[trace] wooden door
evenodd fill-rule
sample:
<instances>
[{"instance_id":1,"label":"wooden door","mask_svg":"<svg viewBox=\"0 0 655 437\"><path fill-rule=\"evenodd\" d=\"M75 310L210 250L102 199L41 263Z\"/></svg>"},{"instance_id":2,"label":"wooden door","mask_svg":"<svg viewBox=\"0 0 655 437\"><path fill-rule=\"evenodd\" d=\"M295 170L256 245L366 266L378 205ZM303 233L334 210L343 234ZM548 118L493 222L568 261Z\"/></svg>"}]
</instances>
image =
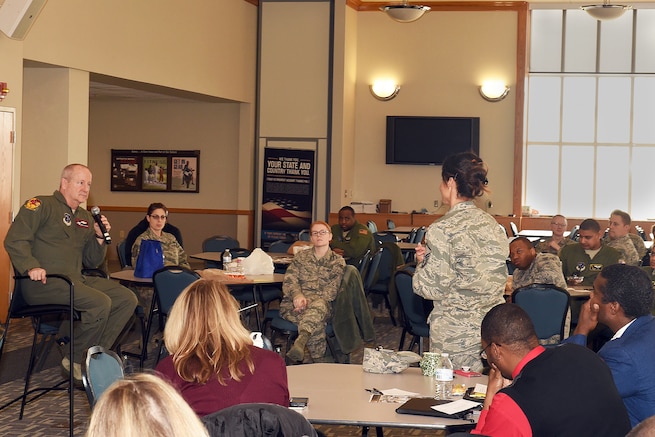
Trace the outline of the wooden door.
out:
<instances>
[{"instance_id":1,"label":"wooden door","mask_svg":"<svg viewBox=\"0 0 655 437\"><path fill-rule=\"evenodd\" d=\"M13 151L15 135L15 113L12 108L0 108L0 243L4 242L5 237L12 220L12 199L13 177ZM12 269L8 255L3 246L0 249L0 317L5 320L8 309L12 287L11 273Z\"/></svg>"}]
</instances>

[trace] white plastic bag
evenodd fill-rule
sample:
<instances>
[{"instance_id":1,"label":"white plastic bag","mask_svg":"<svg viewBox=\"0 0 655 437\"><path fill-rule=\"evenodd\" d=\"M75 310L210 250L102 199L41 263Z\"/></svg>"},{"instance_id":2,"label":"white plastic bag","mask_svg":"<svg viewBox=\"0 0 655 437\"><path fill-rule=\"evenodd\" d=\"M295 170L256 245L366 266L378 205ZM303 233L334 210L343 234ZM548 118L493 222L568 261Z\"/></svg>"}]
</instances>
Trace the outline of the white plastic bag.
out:
<instances>
[{"instance_id":1,"label":"white plastic bag","mask_svg":"<svg viewBox=\"0 0 655 437\"><path fill-rule=\"evenodd\" d=\"M251 275L274 274L274 266L272 258L260 248L255 248L249 256L242 261L243 270L245 275Z\"/></svg>"}]
</instances>

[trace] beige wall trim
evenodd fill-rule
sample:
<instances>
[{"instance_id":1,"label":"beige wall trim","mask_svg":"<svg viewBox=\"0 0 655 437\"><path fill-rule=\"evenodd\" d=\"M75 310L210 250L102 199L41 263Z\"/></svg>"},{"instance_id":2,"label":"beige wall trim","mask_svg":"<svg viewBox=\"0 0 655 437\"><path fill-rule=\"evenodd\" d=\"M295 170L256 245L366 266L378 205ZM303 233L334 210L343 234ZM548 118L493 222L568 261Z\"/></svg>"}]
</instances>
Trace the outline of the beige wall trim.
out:
<instances>
[{"instance_id":1,"label":"beige wall trim","mask_svg":"<svg viewBox=\"0 0 655 437\"><path fill-rule=\"evenodd\" d=\"M501 2L487 2L483 1L469 2L447 2L421 1L422 5L430 6L432 12L445 11L472 11L513 10L517 11L528 10L528 2L513 2L509 1ZM374 11L379 12L380 7L388 5L391 2L363 2L360 0L347 0L347 5L358 11Z\"/></svg>"},{"instance_id":2,"label":"beige wall trim","mask_svg":"<svg viewBox=\"0 0 655 437\"><path fill-rule=\"evenodd\" d=\"M518 11L517 24L517 50L516 63L515 108L514 157L512 213L517 217L521 216L522 208L523 178L522 174L523 168L523 156L525 136L524 128L525 118L525 88L527 80L529 51L528 44L528 39L530 14L526 3L525 8Z\"/></svg>"},{"instance_id":3,"label":"beige wall trim","mask_svg":"<svg viewBox=\"0 0 655 437\"><path fill-rule=\"evenodd\" d=\"M234 215L254 217L254 211L250 210L235 210L213 209L178 208L168 208L170 212L190 214L202 214L225 215ZM145 212L143 207L112 206L100 206L101 211L137 212Z\"/></svg>"}]
</instances>

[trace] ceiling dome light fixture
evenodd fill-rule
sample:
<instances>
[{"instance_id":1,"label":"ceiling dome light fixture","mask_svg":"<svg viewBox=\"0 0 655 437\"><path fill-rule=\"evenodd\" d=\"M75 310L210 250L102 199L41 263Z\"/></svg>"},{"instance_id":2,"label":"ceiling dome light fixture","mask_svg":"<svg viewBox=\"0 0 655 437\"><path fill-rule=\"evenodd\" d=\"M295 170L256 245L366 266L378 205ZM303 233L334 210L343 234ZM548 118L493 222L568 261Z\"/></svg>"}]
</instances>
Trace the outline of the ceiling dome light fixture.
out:
<instances>
[{"instance_id":1,"label":"ceiling dome light fixture","mask_svg":"<svg viewBox=\"0 0 655 437\"><path fill-rule=\"evenodd\" d=\"M389 17L395 21L403 23L407 23L415 21L422 17L424 13L430 11L431 7L422 5L410 5L407 0L403 0L402 4L393 4L380 7L380 10L386 13Z\"/></svg>"},{"instance_id":2,"label":"ceiling dome light fixture","mask_svg":"<svg viewBox=\"0 0 655 437\"><path fill-rule=\"evenodd\" d=\"M629 5L611 4L610 5L609 0L605 0L603 4L585 5L581 6L580 8L588 13L592 17L598 20L604 21L605 20L611 20L616 19L622 16L626 10L633 8Z\"/></svg>"}]
</instances>

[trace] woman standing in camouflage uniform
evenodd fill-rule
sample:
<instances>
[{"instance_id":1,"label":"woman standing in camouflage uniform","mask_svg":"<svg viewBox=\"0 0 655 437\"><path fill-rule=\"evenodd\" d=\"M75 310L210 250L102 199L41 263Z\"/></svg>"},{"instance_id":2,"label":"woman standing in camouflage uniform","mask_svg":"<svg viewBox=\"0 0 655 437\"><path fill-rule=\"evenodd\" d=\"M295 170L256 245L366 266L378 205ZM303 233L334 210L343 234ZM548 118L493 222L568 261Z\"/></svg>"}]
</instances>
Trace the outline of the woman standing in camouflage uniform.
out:
<instances>
[{"instance_id":1,"label":"woman standing in camouflage uniform","mask_svg":"<svg viewBox=\"0 0 655 437\"><path fill-rule=\"evenodd\" d=\"M430 352L448 352L453 358L454 367L469 366L475 370L481 370L479 328L484 315L494 306L504 302L503 292L507 276L506 259L508 255L508 240L493 217L475 206L472 200L486 192L487 171L481 160L473 153L467 152L450 156L444 161L440 189L443 202L450 208L446 214L431 225L426 234L426 246L419 244L416 249L418 265L413 280L414 293L434 301L434 308L429 317L430 331Z\"/></svg>"},{"instance_id":2,"label":"woman standing in camouflage uniform","mask_svg":"<svg viewBox=\"0 0 655 437\"><path fill-rule=\"evenodd\" d=\"M345 271L345 262L342 256L338 255L330 249L329 245L332 235L330 226L322 221L316 221L310 225L312 248L298 252L286 272L283 284L283 291L284 295L280 305L280 316L298 325L299 334L293 345L287 353L287 357L295 361L303 361L305 346L309 351L314 362L323 360L327 347L325 331L327 321L331 315L332 303L335 299Z\"/></svg>"}]
</instances>

